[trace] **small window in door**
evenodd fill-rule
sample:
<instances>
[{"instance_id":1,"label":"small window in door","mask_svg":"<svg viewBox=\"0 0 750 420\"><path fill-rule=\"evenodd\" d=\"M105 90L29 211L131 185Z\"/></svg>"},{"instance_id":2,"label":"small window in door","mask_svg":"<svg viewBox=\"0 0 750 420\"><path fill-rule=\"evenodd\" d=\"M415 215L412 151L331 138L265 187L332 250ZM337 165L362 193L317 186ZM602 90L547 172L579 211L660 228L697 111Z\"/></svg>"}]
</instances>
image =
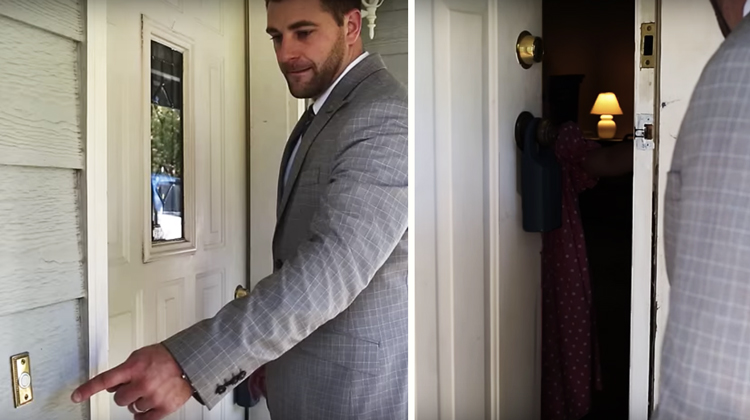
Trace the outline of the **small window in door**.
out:
<instances>
[{"instance_id":1,"label":"small window in door","mask_svg":"<svg viewBox=\"0 0 750 420\"><path fill-rule=\"evenodd\" d=\"M151 40L150 102L151 112L151 204L152 242L184 241L184 205L183 182L184 177L183 138L183 54L167 46Z\"/></svg>"}]
</instances>

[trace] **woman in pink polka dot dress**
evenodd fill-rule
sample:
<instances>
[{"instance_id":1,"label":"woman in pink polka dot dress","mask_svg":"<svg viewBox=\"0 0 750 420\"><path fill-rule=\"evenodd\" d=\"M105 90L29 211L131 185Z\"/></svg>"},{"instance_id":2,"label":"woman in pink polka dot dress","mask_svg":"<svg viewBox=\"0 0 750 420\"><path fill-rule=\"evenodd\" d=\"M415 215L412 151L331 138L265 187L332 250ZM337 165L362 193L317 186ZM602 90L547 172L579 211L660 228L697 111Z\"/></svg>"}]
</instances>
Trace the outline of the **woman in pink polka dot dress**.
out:
<instances>
[{"instance_id":1,"label":"woman in pink polka dot dress","mask_svg":"<svg viewBox=\"0 0 750 420\"><path fill-rule=\"evenodd\" d=\"M600 385L595 347L592 301L584 237L578 206L578 194L596 184L596 179L589 176L582 164L589 150L598 147L596 143L585 140L576 124L566 123L561 125L555 147L555 151L562 170L563 193L562 200L562 227L543 234L542 267L542 420L578 420L589 412L592 402L592 387Z\"/></svg>"},{"instance_id":2,"label":"woman in pink polka dot dress","mask_svg":"<svg viewBox=\"0 0 750 420\"><path fill-rule=\"evenodd\" d=\"M586 140L575 123L569 122L560 125L554 151L562 170L562 224L560 228L543 234L542 267L542 420L580 420L592 409L593 390L601 388L601 381L590 279L584 234L579 208L578 195L583 191L595 186L599 176L614 176L632 170L632 152L625 143L616 147L601 148L596 142Z\"/></svg>"}]
</instances>

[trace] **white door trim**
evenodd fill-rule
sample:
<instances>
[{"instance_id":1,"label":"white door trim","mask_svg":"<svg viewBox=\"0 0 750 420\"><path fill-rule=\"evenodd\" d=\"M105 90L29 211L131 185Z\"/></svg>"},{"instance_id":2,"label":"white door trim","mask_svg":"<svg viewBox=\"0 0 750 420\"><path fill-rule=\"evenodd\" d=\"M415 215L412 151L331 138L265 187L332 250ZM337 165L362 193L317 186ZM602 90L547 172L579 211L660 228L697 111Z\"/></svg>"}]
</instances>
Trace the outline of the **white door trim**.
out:
<instances>
[{"instance_id":1,"label":"white door trim","mask_svg":"<svg viewBox=\"0 0 750 420\"><path fill-rule=\"evenodd\" d=\"M86 324L88 328L88 346L89 376L94 377L108 368L108 232L107 165L108 161L107 148L107 0L87 0L85 8L86 14L85 62L85 146L86 162L83 178L85 189L84 219L86 236L86 263L87 293L85 301L86 307ZM90 417L100 420L110 419L108 393L99 393L90 399Z\"/></svg>"},{"instance_id":2,"label":"white door trim","mask_svg":"<svg viewBox=\"0 0 750 420\"><path fill-rule=\"evenodd\" d=\"M500 262L498 257L502 251L500 229L500 172L499 165L500 147L499 122L497 118L489 117L488 122L488 147L487 172L488 202L487 206L488 225L487 246L488 257L487 289L489 293L488 305L489 353L487 358L489 366L488 381L488 410L491 419L499 419L501 414L501 328L500 324L501 312ZM499 70L498 55L499 51L497 14L499 13L498 0L488 0L487 45L487 52L488 116L494 116L499 115L498 103L499 85ZM507 140L504 135L502 140Z\"/></svg>"},{"instance_id":3,"label":"white door trim","mask_svg":"<svg viewBox=\"0 0 750 420\"><path fill-rule=\"evenodd\" d=\"M416 69L415 43L416 21L415 14L416 5L412 1L408 8L408 36L407 40L408 46L408 98L408 198L409 203L408 210L408 228L410 249L408 253L408 351L408 419L416 420L416 357L416 314L415 301L416 297L415 286L416 259L415 252L415 237L413 233L415 228L415 202L416 158L416 135L415 131L416 123L416 101L415 97Z\"/></svg>"},{"instance_id":4,"label":"white door trim","mask_svg":"<svg viewBox=\"0 0 750 420\"><path fill-rule=\"evenodd\" d=\"M651 350L653 247L653 232L654 154L654 150L645 151L636 149L634 153L633 176L633 223L632 252L631 303L630 386L629 420L640 420L649 418L649 401L651 385ZM634 66L635 70L634 87L634 119L640 114L644 113L656 115L658 111L656 104L657 87L655 78L656 69L640 69L640 24L648 22L657 22L656 6L657 0L635 0L635 39ZM658 47L658 39L654 39L654 45Z\"/></svg>"}]
</instances>

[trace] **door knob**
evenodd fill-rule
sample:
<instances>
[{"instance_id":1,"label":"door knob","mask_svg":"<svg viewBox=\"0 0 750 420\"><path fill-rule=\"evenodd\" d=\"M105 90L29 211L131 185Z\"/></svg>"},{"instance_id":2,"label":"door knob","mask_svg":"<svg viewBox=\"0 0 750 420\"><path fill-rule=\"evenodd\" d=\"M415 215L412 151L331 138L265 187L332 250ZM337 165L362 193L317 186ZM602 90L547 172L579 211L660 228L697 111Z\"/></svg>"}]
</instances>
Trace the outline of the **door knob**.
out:
<instances>
[{"instance_id":1,"label":"door knob","mask_svg":"<svg viewBox=\"0 0 750 420\"><path fill-rule=\"evenodd\" d=\"M555 142L557 135L557 128L549 119L540 119L535 135L535 140L538 145L542 147L551 147ZM518 148L523 152L524 146L524 139L527 128L532 121L536 119L530 112L524 111L518 115L515 125L515 141Z\"/></svg>"},{"instance_id":2,"label":"door knob","mask_svg":"<svg viewBox=\"0 0 750 420\"><path fill-rule=\"evenodd\" d=\"M522 31L518 38L516 46L516 50L519 63L524 69L530 68L535 63L539 63L543 60L544 50L543 42L542 38L531 35L528 31Z\"/></svg>"},{"instance_id":3,"label":"door knob","mask_svg":"<svg viewBox=\"0 0 750 420\"><path fill-rule=\"evenodd\" d=\"M235 290L234 297L235 295L235 299L241 298L246 296L249 294L248 293L247 289L240 285L238 285Z\"/></svg>"}]
</instances>

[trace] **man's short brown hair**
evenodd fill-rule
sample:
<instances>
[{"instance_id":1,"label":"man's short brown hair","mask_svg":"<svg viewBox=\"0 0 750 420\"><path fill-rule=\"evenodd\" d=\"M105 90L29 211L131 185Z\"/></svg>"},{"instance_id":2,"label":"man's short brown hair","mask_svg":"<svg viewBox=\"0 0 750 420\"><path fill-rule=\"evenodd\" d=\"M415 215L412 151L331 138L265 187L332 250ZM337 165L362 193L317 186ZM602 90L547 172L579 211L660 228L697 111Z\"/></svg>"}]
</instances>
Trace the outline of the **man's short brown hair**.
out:
<instances>
[{"instance_id":1,"label":"man's short brown hair","mask_svg":"<svg viewBox=\"0 0 750 420\"><path fill-rule=\"evenodd\" d=\"M319 0L323 8L332 15L339 26L342 26L344 22L344 15L355 9L361 9L361 0ZM284 0L265 0L266 6L267 8L270 2L280 2Z\"/></svg>"}]
</instances>

